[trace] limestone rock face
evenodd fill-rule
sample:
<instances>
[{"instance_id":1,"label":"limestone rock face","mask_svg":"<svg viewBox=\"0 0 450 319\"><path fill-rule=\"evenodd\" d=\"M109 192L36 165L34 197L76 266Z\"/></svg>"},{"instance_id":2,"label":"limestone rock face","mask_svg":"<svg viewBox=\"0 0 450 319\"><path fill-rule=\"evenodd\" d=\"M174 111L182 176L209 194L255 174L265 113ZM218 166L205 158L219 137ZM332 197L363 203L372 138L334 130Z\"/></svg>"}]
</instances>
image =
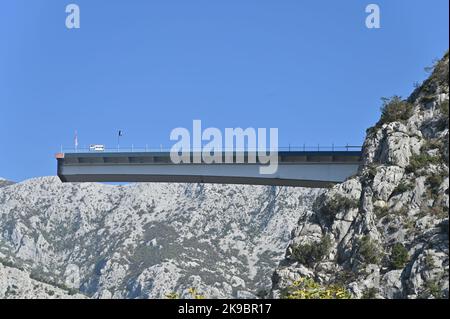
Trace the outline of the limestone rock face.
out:
<instances>
[{"instance_id":1,"label":"limestone rock face","mask_svg":"<svg viewBox=\"0 0 450 319\"><path fill-rule=\"evenodd\" d=\"M69 291L39 281L31 278L27 272L13 267L3 266L0 262L0 300L5 298L10 299L74 299L72 298L81 299L86 298L86 296L79 294L75 294Z\"/></svg>"},{"instance_id":2,"label":"limestone rock face","mask_svg":"<svg viewBox=\"0 0 450 319\"><path fill-rule=\"evenodd\" d=\"M448 74L448 53L435 67L433 74L406 100L399 104L405 111L389 121L382 120L369 130L363 148L363 163L357 175L321 195L313 206L313 211L301 216L284 259L273 275L272 297L281 297L288 292L293 282L301 277L311 278L323 285L339 285L345 287L355 298L448 298L449 266L448 218L449 200L448 161L448 105L449 97ZM324 251L310 248L311 242L318 247L325 237L332 240Z\"/></svg>"},{"instance_id":3,"label":"limestone rock face","mask_svg":"<svg viewBox=\"0 0 450 319\"><path fill-rule=\"evenodd\" d=\"M298 219L309 211L315 199L324 190L281 187L184 184L134 184L123 186L95 184L62 184L57 177L44 177L13 184L0 188L0 263L11 264L44 281L64 286L94 298L165 298L169 294L190 298L189 288L195 288L198 294L212 298L247 298L271 289L271 275L284 254L290 239L290 235Z\"/></svg>"}]
</instances>

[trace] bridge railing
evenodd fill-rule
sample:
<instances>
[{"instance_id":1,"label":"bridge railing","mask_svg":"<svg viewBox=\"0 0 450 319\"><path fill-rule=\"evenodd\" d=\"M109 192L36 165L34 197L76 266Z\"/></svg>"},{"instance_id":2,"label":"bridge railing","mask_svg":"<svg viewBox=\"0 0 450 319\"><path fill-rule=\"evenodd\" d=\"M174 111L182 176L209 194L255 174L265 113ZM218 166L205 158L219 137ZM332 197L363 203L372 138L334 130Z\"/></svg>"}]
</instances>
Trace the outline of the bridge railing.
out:
<instances>
[{"instance_id":1,"label":"bridge railing","mask_svg":"<svg viewBox=\"0 0 450 319\"><path fill-rule=\"evenodd\" d=\"M137 147L131 144L131 147L107 147L106 144L103 151L93 150L88 147L68 148L61 146L59 151L62 153L100 153L129 152L170 152L172 148L156 147L143 146ZM314 146L310 145L304 145L300 146L296 145L283 146L276 149L267 148L266 152L272 151L285 152L294 151L313 152L356 151L361 151L362 146L350 145L333 145L329 146L317 145ZM239 152L258 151L258 149L253 149L247 148L243 149L231 148L233 149L222 148L221 152ZM203 149L190 148L190 152L201 152Z\"/></svg>"}]
</instances>

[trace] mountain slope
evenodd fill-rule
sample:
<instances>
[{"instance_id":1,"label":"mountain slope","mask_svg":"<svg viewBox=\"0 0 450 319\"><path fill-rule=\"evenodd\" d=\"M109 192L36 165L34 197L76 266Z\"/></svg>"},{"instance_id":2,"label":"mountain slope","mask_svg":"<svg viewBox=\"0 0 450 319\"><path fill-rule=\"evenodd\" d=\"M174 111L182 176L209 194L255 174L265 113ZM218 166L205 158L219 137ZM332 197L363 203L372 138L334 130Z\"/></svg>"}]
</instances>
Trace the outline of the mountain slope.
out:
<instances>
[{"instance_id":1,"label":"mountain slope","mask_svg":"<svg viewBox=\"0 0 450 319\"><path fill-rule=\"evenodd\" d=\"M55 176L29 180L0 189L0 258L17 266L27 269L33 276L80 290L86 295L97 298L163 298L170 293L176 293L180 296L188 296L187 289L193 287L206 297L250 297L259 292L271 289L270 276L283 255L296 222L308 209L321 190L294 188L254 186L178 184L137 184L125 186L115 186L89 183L83 184L63 184Z\"/></svg>"},{"instance_id":2,"label":"mountain slope","mask_svg":"<svg viewBox=\"0 0 450 319\"><path fill-rule=\"evenodd\" d=\"M50 284L44 283L34 279L32 279L28 273L22 270L16 268L5 266L0 262L0 298L15 299L82 299L87 297L80 294L75 294L63 289L58 288Z\"/></svg>"},{"instance_id":3,"label":"mountain slope","mask_svg":"<svg viewBox=\"0 0 450 319\"><path fill-rule=\"evenodd\" d=\"M394 97L385 101L380 122L368 131L363 150L363 164L358 174L323 194L315 203L313 211L301 217L286 255L273 277L273 297L295 297L306 291L305 279L312 280L323 287L344 287L356 298L448 298L449 270L448 211L449 207L448 150L448 103L449 99L448 70L448 53L435 66L432 75L406 100Z\"/></svg>"},{"instance_id":4,"label":"mountain slope","mask_svg":"<svg viewBox=\"0 0 450 319\"><path fill-rule=\"evenodd\" d=\"M14 182L9 181L1 177L0 178L0 188L3 187L4 187L14 184Z\"/></svg>"}]
</instances>

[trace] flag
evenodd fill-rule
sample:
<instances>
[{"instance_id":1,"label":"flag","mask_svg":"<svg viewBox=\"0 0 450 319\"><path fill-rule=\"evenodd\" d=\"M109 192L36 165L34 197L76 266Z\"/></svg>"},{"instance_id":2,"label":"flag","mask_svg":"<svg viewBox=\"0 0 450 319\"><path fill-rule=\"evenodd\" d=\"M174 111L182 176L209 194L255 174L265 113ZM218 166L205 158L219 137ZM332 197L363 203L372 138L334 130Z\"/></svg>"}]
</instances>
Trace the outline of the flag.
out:
<instances>
[{"instance_id":1,"label":"flag","mask_svg":"<svg viewBox=\"0 0 450 319\"><path fill-rule=\"evenodd\" d=\"M119 129L118 134L119 137L123 135L123 133L121 129L120 131Z\"/></svg>"},{"instance_id":2,"label":"flag","mask_svg":"<svg viewBox=\"0 0 450 319\"><path fill-rule=\"evenodd\" d=\"M78 139L77 130L75 130L75 134L74 141L75 148L79 147L78 146Z\"/></svg>"}]
</instances>

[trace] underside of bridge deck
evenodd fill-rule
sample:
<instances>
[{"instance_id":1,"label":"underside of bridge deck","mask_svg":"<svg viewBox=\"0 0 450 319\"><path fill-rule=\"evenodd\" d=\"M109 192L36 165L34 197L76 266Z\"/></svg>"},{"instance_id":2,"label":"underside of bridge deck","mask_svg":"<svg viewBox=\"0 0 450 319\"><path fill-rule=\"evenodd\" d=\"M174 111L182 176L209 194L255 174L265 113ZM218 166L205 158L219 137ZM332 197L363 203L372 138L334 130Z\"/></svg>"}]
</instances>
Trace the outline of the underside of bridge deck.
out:
<instances>
[{"instance_id":1,"label":"underside of bridge deck","mask_svg":"<svg viewBox=\"0 0 450 319\"><path fill-rule=\"evenodd\" d=\"M342 152L279 152L278 157L278 170L273 174L260 174L260 167L268 165L257 162L249 164L247 154L245 154L243 163L187 163L173 164L168 153L157 152L153 153L57 153L58 169L58 175L63 182L154 182L244 184L313 187L325 187L342 182L350 176L356 173L360 164L361 152L346 151ZM233 153L233 159L236 160L237 153Z\"/></svg>"}]
</instances>

